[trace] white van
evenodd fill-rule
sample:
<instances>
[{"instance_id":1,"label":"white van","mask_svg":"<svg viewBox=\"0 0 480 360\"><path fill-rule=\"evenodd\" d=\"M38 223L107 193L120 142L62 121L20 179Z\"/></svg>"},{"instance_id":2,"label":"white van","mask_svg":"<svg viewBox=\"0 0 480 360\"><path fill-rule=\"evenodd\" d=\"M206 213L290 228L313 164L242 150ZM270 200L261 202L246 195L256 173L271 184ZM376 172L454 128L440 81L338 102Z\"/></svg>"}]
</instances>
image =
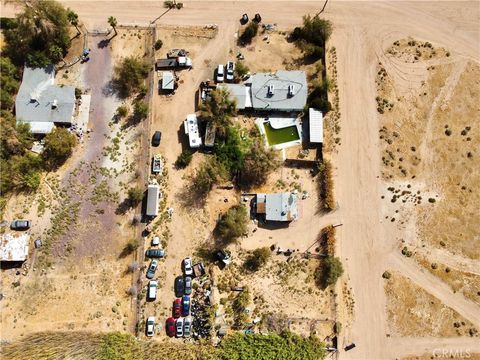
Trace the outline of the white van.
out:
<instances>
[{"instance_id":1,"label":"white van","mask_svg":"<svg viewBox=\"0 0 480 360\"><path fill-rule=\"evenodd\" d=\"M216 82L219 83L224 81L225 74L224 67L224 66L225 65L221 64L217 66Z\"/></svg>"},{"instance_id":2,"label":"white van","mask_svg":"<svg viewBox=\"0 0 480 360\"><path fill-rule=\"evenodd\" d=\"M148 291L148 297L150 300L154 300L156 299L158 283L157 281L151 280L150 282L149 280Z\"/></svg>"}]
</instances>

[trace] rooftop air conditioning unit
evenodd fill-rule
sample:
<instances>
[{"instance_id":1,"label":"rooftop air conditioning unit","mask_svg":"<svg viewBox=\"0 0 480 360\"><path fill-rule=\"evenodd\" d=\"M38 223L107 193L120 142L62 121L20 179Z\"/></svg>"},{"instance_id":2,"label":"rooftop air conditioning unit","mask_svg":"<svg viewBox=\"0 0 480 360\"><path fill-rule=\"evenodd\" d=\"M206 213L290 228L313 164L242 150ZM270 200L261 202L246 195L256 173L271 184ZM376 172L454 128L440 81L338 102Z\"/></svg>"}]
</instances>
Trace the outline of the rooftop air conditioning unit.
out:
<instances>
[{"instance_id":1,"label":"rooftop air conditioning unit","mask_svg":"<svg viewBox=\"0 0 480 360\"><path fill-rule=\"evenodd\" d=\"M270 96L274 95L274 85L268 85L267 95L268 94Z\"/></svg>"},{"instance_id":2,"label":"rooftop air conditioning unit","mask_svg":"<svg viewBox=\"0 0 480 360\"><path fill-rule=\"evenodd\" d=\"M294 85L288 85L288 96L290 97L294 96L294 92L295 88Z\"/></svg>"}]
</instances>

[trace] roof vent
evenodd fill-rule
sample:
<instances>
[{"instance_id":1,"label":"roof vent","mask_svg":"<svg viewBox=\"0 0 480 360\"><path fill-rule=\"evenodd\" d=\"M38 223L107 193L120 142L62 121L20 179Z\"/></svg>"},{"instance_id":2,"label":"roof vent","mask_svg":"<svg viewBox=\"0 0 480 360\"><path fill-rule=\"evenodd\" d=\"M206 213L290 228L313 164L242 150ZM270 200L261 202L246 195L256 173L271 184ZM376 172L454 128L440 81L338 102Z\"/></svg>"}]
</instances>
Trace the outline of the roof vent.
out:
<instances>
[{"instance_id":1,"label":"roof vent","mask_svg":"<svg viewBox=\"0 0 480 360\"><path fill-rule=\"evenodd\" d=\"M272 84L273 85L268 85L267 95L268 94L270 96L274 95L274 85Z\"/></svg>"},{"instance_id":2,"label":"roof vent","mask_svg":"<svg viewBox=\"0 0 480 360\"><path fill-rule=\"evenodd\" d=\"M294 85L288 85L288 96L290 97L294 96L294 92L295 88Z\"/></svg>"},{"instance_id":3,"label":"roof vent","mask_svg":"<svg viewBox=\"0 0 480 360\"><path fill-rule=\"evenodd\" d=\"M57 109L58 105L57 103L57 99L54 99L52 103L52 104L51 108L53 109Z\"/></svg>"}]
</instances>

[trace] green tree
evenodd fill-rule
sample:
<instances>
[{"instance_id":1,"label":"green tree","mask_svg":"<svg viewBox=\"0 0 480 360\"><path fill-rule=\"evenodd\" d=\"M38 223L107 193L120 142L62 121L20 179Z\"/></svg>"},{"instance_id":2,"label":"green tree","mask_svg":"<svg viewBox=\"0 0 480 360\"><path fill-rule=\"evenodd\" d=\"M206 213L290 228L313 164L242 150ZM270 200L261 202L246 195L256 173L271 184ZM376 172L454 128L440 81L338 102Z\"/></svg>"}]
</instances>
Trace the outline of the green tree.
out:
<instances>
[{"instance_id":1,"label":"green tree","mask_svg":"<svg viewBox=\"0 0 480 360\"><path fill-rule=\"evenodd\" d=\"M190 192L196 195L200 200L204 200L212 189L213 185L217 183L222 179L226 178L226 172L224 168L216 160L204 161L196 171L192 179L191 188Z\"/></svg>"},{"instance_id":2,"label":"green tree","mask_svg":"<svg viewBox=\"0 0 480 360\"><path fill-rule=\"evenodd\" d=\"M226 88L220 88L211 92L209 97L200 107L201 114L200 116L206 120L212 122L217 129L217 133L220 136L225 136L228 129L232 123L232 118L237 114L236 102L230 98L230 94Z\"/></svg>"},{"instance_id":3,"label":"green tree","mask_svg":"<svg viewBox=\"0 0 480 360\"><path fill-rule=\"evenodd\" d=\"M63 53L62 49L59 46L55 45L51 45L49 49L49 58L55 63L56 63L60 62L63 58Z\"/></svg>"},{"instance_id":4,"label":"green tree","mask_svg":"<svg viewBox=\"0 0 480 360\"><path fill-rule=\"evenodd\" d=\"M81 33L78 27L79 23L79 18L77 13L76 13L72 10L68 8L67 11L67 16L68 20L72 26L74 26L77 31L77 37Z\"/></svg>"},{"instance_id":5,"label":"green tree","mask_svg":"<svg viewBox=\"0 0 480 360\"><path fill-rule=\"evenodd\" d=\"M248 223L249 217L246 208L242 204L232 206L225 214L223 214L217 223L216 228L216 232L222 240L224 244L228 244L236 241L240 237L246 234L248 230Z\"/></svg>"},{"instance_id":6,"label":"green tree","mask_svg":"<svg viewBox=\"0 0 480 360\"><path fill-rule=\"evenodd\" d=\"M229 172L232 177L237 175L239 171L243 168L244 162L245 154L248 149L246 149L240 136L239 129L238 129L231 126L227 129L225 138L218 140L215 147L215 152L216 160Z\"/></svg>"},{"instance_id":7,"label":"green tree","mask_svg":"<svg viewBox=\"0 0 480 360\"><path fill-rule=\"evenodd\" d=\"M265 265L271 256L271 250L267 247L261 247L263 248L258 248L252 251L248 256L244 264L245 269L249 270L250 271L256 271L258 270Z\"/></svg>"},{"instance_id":8,"label":"green tree","mask_svg":"<svg viewBox=\"0 0 480 360\"><path fill-rule=\"evenodd\" d=\"M130 203L132 206L136 206L141 203L141 202L143 199L143 190L137 187L133 187L128 190L128 199Z\"/></svg>"},{"instance_id":9,"label":"green tree","mask_svg":"<svg viewBox=\"0 0 480 360\"><path fill-rule=\"evenodd\" d=\"M146 62L136 57L130 56L132 57L127 57L122 60L119 65L115 67L115 76L114 81L115 85L119 92L121 96L126 97L130 95L131 93L139 91L142 84L144 80L148 75L150 69L150 65Z\"/></svg>"},{"instance_id":10,"label":"green tree","mask_svg":"<svg viewBox=\"0 0 480 360\"><path fill-rule=\"evenodd\" d=\"M158 39L155 43L154 45L154 49L157 50L158 50L162 47L163 43L162 40Z\"/></svg>"},{"instance_id":11,"label":"green tree","mask_svg":"<svg viewBox=\"0 0 480 360\"><path fill-rule=\"evenodd\" d=\"M51 63L56 63L59 55L53 52L54 57L51 59L50 49L54 46L61 48L62 56L65 55L71 43L69 35L69 23L66 9L62 5L55 1L51 0L31 0L16 17L17 21L17 26L4 32L6 42L6 46L3 52L17 65L22 66L26 60L30 66L45 66Z\"/></svg>"},{"instance_id":12,"label":"green tree","mask_svg":"<svg viewBox=\"0 0 480 360\"><path fill-rule=\"evenodd\" d=\"M344 271L343 266L339 258L331 256L327 256L324 260L322 265L317 269L317 273L316 275L317 281L322 288L325 288L336 283L336 282L342 275Z\"/></svg>"},{"instance_id":13,"label":"green tree","mask_svg":"<svg viewBox=\"0 0 480 360\"><path fill-rule=\"evenodd\" d=\"M175 162L175 166L178 168L183 168L187 167L190 163L192 159L192 153L188 150L183 150L179 156L178 156L176 161Z\"/></svg>"},{"instance_id":14,"label":"green tree","mask_svg":"<svg viewBox=\"0 0 480 360\"><path fill-rule=\"evenodd\" d=\"M248 188L261 185L265 183L270 173L271 173L278 168L280 164L273 150L266 148L262 139L257 138L253 143L248 154L245 157L243 167L240 172L239 183L243 188Z\"/></svg>"},{"instance_id":15,"label":"green tree","mask_svg":"<svg viewBox=\"0 0 480 360\"><path fill-rule=\"evenodd\" d=\"M235 73L237 78L241 78L247 74L250 71L247 65L245 65L245 63L241 61L237 61L235 67Z\"/></svg>"},{"instance_id":16,"label":"green tree","mask_svg":"<svg viewBox=\"0 0 480 360\"><path fill-rule=\"evenodd\" d=\"M134 117L139 120L142 120L147 118L149 110L148 104L146 102L142 101L135 101L134 106Z\"/></svg>"},{"instance_id":17,"label":"green tree","mask_svg":"<svg viewBox=\"0 0 480 360\"><path fill-rule=\"evenodd\" d=\"M63 164L70 156L76 144L76 139L75 135L71 133L67 130L65 128L55 127L52 132L46 135L45 139L45 143L44 150L42 155L47 166L49 169L55 168Z\"/></svg>"},{"instance_id":18,"label":"green tree","mask_svg":"<svg viewBox=\"0 0 480 360\"><path fill-rule=\"evenodd\" d=\"M117 35L116 25L117 27L117 19L115 17L111 16L107 19L108 23L113 29L115 33L114 37L115 36Z\"/></svg>"},{"instance_id":19,"label":"green tree","mask_svg":"<svg viewBox=\"0 0 480 360\"><path fill-rule=\"evenodd\" d=\"M248 44L251 43L252 39L257 35L258 31L258 24L255 22L250 22L246 27L240 37L240 40L244 43Z\"/></svg>"}]
</instances>

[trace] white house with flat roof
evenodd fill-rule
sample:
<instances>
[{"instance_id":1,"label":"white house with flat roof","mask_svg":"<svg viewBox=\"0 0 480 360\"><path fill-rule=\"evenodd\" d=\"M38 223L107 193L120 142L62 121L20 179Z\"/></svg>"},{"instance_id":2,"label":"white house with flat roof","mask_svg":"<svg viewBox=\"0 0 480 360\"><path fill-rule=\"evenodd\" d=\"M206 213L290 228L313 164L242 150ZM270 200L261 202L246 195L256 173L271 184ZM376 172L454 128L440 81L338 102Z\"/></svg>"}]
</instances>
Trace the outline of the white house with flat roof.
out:
<instances>
[{"instance_id":1,"label":"white house with flat roof","mask_svg":"<svg viewBox=\"0 0 480 360\"><path fill-rule=\"evenodd\" d=\"M309 108L309 122L310 142L313 143L323 143L323 116L322 112L318 110L313 108Z\"/></svg>"},{"instance_id":2,"label":"white house with flat roof","mask_svg":"<svg viewBox=\"0 0 480 360\"><path fill-rule=\"evenodd\" d=\"M5 262L22 262L26 260L28 256L29 248L29 235L25 233L21 235L17 236L8 233L6 234L0 234L0 261Z\"/></svg>"},{"instance_id":3,"label":"white house with flat roof","mask_svg":"<svg viewBox=\"0 0 480 360\"><path fill-rule=\"evenodd\" d=\"M285 193L280 193L266 194L260 193L256 194L256 204L255 208L256 214L265 214L265 221L274 221L289 222L298 219L298 211L297 202L298 198L296 193L283 192Z\"/></svg>"},{"instance_id":4,"label":"white house with flat roof","mask_svg":"<svg viewBox=\"0 0 480 360\"><path fill-rule=\"evenodd\" d=\"M189 139L189 144L191 148L198 148L202 145L202 141L199 133L198 120L195 114L189 114L184 122L184 126L185 134L188 135Z\"/></svg>"}]
</instances>

